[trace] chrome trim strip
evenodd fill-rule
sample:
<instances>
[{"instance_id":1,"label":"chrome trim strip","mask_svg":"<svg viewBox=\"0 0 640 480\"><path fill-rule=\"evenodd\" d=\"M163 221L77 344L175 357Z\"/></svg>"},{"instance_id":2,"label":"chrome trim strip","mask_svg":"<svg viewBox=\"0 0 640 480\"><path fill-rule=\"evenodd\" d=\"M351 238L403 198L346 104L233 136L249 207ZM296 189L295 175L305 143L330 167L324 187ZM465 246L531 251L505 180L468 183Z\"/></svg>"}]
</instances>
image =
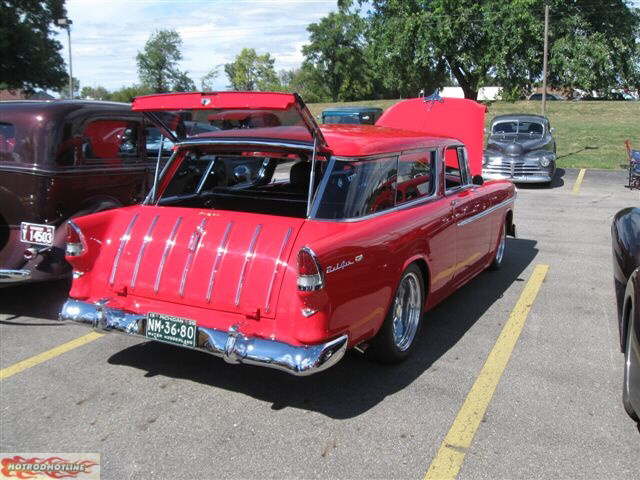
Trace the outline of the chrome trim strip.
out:
<instances>
[{"instance_id":1,"label":"chrome trim strip","mask_svg":"<svg viewBox=\"0 0 640 480\"><path fill-rule=\"evenodd\" d=\"M249 140L235 137L227 139L217 138L205 138L197 140L188 140L175 144L180 147L185 146L204 146L208 145L219 146L265 146L279 148L287 148L291 149L313 151L313 144L301 143L276 142L264 140Z\"/></svg>"},{"instance_id":2,"label":"chrome trim strip","mask_svg":"<svg viewBox=\"0 0 640 480\"><path fill-rule=\"evenodd\" d=\"M31 277L31 270L20 270L2 269L0 272L0 283L9 283L29 280Z\"/></svg>"},{"instance_id":3,"label":"chrome trim strip","mask_svg":"<svg viewBox=\"0 0 640 480\"><path fill-rule=\"evenodd\" d=\"M148 244L152 240L151 236L158 220L160 215L156 215L152 220L148 228L139 251L139 252L134 269L131 280L130 285L131 288L134 288L136 283L140 265L145 251Z\"/></svg>"},{"instance_id":4,"label":"chrome trim strip","mask_svg":"<svg viewBox=\"0 0 640 480\"><path fill-rule=\"evenodd\" d=\"M348 336L345 334L319 344L303 345L292 345L280 341L246 336L234 325L226 331L198 326L196 328L196 341L195 350L221 357L228 363L248 364L276 369L297 376L307 376L327 369L336 364L344 355L348 346ZM105 333L118 333L136 336L150 340L145 335L147 319L146 315L109 307L107 301L94 303L84 302L70 298L64 304L59 315L60 321L72 321Z\"/></svg>"},{"instance_id":5,"label":"chrome trim strip","mask_svg":"<svg viewBox=\"0 0 640 480\"><path fill-rule=\"evenodd\" d=\"M83 174L89 172L97 172L103 174L115 174L134 171L143 171L154 164L146 161L145 163L137 164L129 166L115 167L104 164L98 164L94 166L80 166L55 169L44 168L36 166L12 165L4 165L0 166L0 172L12 172L33 174L47 176L74 174Z\"/></svg>"},{"instance_id":6,"label":"chrome trim strip","mask_svg":"<svg viewBox=\"0 0 640 480\"><path fill-rule=\"evenodd\" d=\"M245 254L245 258L239 278L236 291L235 300L235 305L238 306L239 304L242 291L244 284L245 277L248 266L252 259L254 258L255 254L256 243L262 229L262 224L258 224L255 230L248 249Z\"/></svg>"},{"instance_id":7,"label":"chrome trim strip","mask_svg":"<svg viewBox=\"0 0 640 480\"><path fill-rule=\"evenodd\" d=\"M158 291L166 260L171 250L175 244L175 238L177 234L178 229L182 221L182 217L178 217L169 237L166 241L165 248L159 264L154 285L154 292L157 293Z\"/></svg>"},{"instance_id":8,"label":"chrome trim strip","mask_svg":"<svg viewBox=\"0 0 640 480\"><path fill-rule=\"evenodd\" d=\"M180 297L184 297L184 294L187 278L194 259L202 245L203 238L206 233L207 218L203 218L200 224L196 228L192 234L189 243L187 247L189 251L187 259L184 266L179 289L179 293Z\"/></svg>"},{"instance_id":9,"label":"chrome trim strip","mask_svg":"<svg viewBox=\"0 0 640 480\"><path fill-rule=\"evenodd\" d=\"M114 286L115 278L121 256L127 244L130 239L130 233L138 218L139 214L138 213L133 216L128 225L128 226L123 235L120 239L120 243L112 268L109 280L109 285Z\"/></svg>"},{"instance_id":10,"label":"chrome trim strip","mask_svg":"<svg viewBox=\"0 0 640 480\"><path fill-rule=\"evenodd\" d=\"M499 209L508 205L509 204L514 202L514 197L509 199L491 207L481 212L458 223L457 226L463 226L467 224L471 223Z\"/></svg>"},{"instance_id":11,"label":"chrome trim strip","mask_svg":"<svg viewBox=\"0 0 640 480\"><path fill-rule=\"evenodd\" d=\"M231 221L227 225L224 233L217 250L217 254L210 275L206 299L208 303L210 302L214 285L215 279L223 258L227 251L226 250L231 230L235 222Z\"/></svg>"},{"instance_id":12,"label":"chrome trim strip","mask_svg":"<svg viewBox=\"0 0 640 480\"><path fill-rule=\"evenodd\" d=\"M287 231L283 239L279 252L277 259L275 261L274 268L271 279L268 289L266 297L265 313L270 312L270 301L273 288L276 278L279 272L280 265L284 265L285 263L282 258L285 248L288 243L290 238L293 231L291 226Z\"/></svg>"}]
</instances>

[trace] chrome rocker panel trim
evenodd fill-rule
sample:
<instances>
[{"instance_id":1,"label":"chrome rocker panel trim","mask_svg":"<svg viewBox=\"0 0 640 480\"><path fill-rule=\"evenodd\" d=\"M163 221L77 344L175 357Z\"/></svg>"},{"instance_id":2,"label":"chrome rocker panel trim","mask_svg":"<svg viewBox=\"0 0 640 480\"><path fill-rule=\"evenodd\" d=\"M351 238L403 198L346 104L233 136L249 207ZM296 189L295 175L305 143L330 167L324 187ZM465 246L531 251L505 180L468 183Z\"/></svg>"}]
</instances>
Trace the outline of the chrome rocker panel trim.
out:
<instances>
[{"instance_id":1,"label":"chrome rocker panel trim","mask_svg":"<svg viewBox=\"0 0 640 480\"><path fill-rule=\"evenodd\" d=\"M0 269L0 283L10 283L17 282L26 281L31 279L31 270L20 270Z\"/></svg>"},{"instance_id":2,"label":"chrome rocker panel trim","mask_svg":"<svg viewBox=\"0 0 640 480\"><path fill-rule=\"evenodd\" d=\"M348 336L344 335L322 344L303 346L295 346L273 340L245 336L232 326L228 332L197 326L196 350L222 357L227 363L243 363L277 369L298 376L307 376L325 370L336 364L345 354L348 342ZM138 336L148 339L144 334L146 327L146 316L127 312L123 310L107 307L106 302L90 303L68 298L59 315L61 321L73 321L106 333L115 332Z\"/></svg>"}]
</instances>

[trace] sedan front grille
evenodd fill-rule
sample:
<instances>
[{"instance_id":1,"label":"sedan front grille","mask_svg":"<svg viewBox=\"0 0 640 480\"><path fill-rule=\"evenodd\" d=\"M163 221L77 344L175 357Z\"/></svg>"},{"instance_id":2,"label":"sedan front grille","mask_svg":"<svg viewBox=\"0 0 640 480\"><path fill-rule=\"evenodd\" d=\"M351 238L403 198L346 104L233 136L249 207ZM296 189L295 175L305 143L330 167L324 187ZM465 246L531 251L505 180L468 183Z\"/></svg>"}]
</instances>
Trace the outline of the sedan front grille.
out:
<instances>
[{"instance_id":1,"label":"sedan front grille","mask_svg":"<svg viewBox=\"0 0 640 480\"><path fill-rule=\"evenodd\" d=\"M546 175L547 171L538 165L529 165L521 163L502 162L500 163L492 163L483 166L483 171L489 174L499 174L507 176L519 176L534 175L542 173Z\"/></svg>"}]
</instances>

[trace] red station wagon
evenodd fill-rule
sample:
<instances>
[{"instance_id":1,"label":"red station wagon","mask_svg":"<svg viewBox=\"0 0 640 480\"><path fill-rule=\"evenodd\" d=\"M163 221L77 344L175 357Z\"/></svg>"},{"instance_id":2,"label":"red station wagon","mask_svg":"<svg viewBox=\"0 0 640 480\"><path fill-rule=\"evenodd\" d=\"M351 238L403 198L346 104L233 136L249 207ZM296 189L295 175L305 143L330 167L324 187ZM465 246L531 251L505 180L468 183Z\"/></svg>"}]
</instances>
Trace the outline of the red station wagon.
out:
<instances>
[{"instance_id":1,"label":"red station wagon","mask_svg":"<svg viewBox=\"0 0 640 480\"><path fill-rule=\"evenodd\" d=\"M74 269L73 286L59 317L106 331L136 335L214 354L231 363L245 363L279 369L295 375L308 375L328 368L340 360L348 348L357 348L384 362L402 361L411 352L424 313L487 268L498 268L504 259L507 235L513 235L514 186L506 180L485 182L480 178L485 107L469 100L451 99L432 101L420 98L403 101L390 108L374 125L318 125L297 94L221 92L153 95L135 99L132 109L150 117L174 145L174 152L144 204L75 218L68 226L66 257ZM244 125L187 136L184 122L209 124L211 118L231 118L234 111L254 111L271 120L254 128Z\"/></svg>"}]
</instances>

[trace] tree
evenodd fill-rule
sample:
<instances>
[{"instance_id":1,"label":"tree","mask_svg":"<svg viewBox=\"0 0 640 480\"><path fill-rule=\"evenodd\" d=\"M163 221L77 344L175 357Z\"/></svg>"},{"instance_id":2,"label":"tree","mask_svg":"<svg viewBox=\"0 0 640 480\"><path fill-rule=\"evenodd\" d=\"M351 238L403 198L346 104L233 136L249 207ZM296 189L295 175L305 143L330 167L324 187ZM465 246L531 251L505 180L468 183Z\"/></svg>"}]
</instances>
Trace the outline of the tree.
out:
<instances>
[{"instance_id":1,"label":"tree","mask_svg":"<svg viewBox=\"0 0 640 480\"><path fill-rule=\"evenodd\" d=\"M207 72L201 79L200 83L202 91L212 91L215 89L214 84L215 79L219 76L220 72L218 65Z\"/></svg>"},{"instance_id":2,"label":"tree","mask_svg":"<svg viewBox=\"0 0 640 480\"><path fill-rule=\"evenodd\" d=\"M233 62L224 65L224 69L233 90L244 91L266 91L279 90L281 86L278 81L278 77L274 68L275 59L268 53L259 56L255 50L256 49L244 48L236 57Z\"/></svg>"},{"instance_id":3,"label":"tree","mask_svg":"<svg viewBox=\"0 0 640 480\"><path fill-rule=\"evenodd\" d=\"M69 80L61 54L62 44L52 38L52 27L57 19L65 17L64 0L3 0L0 4L0 88L19 89L31 92L37 88L48 89L60 88Z\"/></svg>"},{"instance_id":4,"label":"tree","mask_svg":"<svg viewBox=\"0 0 640 480\"><path fill-rule=\"evenodd\" d=\"M94 87L86 86L81 89L80 94L80 98L86 99L97 100L110 100L111 93L105 88L101 86Z\"/></svg>"},{"instance_id":5,"label":"tree","mask_svg":"<svg viewBox=\"0 0 640 480\"><path fill-rule=\"evenodd\" d=\"M550 41L549 76L550 84L557 87L574 88L606 94L613 88L624 86L632 87L638 84L637 76L640 57L640 9L632 9L622 0L609 0L605 2L593 2L586 0L571 2L555 0L551 2L552 22Z\"/></svg>"},{"instance_id":6,"label":"tree","mask_svg":"<svg viewBox=\"0 0 640 480\"><path fill-rule=\"evenodd\" d=\"M149 94L154 93L148 86L142 85L134 85L130 86L124 86L117 90L113 92L109 95L109 100L118 102L131 103L135 97Z\"/></svg>"},{"instance_id":7,"label":"tree","mask_svg":"<svg viewBox=\"0 0 640 480\"><path fill-rule=\"evenodd\" d=\"M367 74L371 70L364 52L366 43L364 34L366 26L365 19L345 8L341 8L336 12L332 12L317 23L313 23L307 27L310 43L302 47L302 52L305 57L305 64L312 69L307 72L316 71L322 80L327 85L332 101L344 101L365 98L371 94L371 87Z\"/></svg>"},{"instance_id":8,"label":"tree","mask_svg":"<svg viewBox=\"0 0 640 480\"><path fill-rule=\"evenodd\" d=\"M58 94L60 98L66 99L70 99L71 97L69 89L69 85L68 80L61 88L57 88L52 91ZM80 84L79 80L75 77L73 77L73 98L78 98L80 90Z\"/></svg>"},{"instance_id":9,"label":"tree","mask_svg":"<svg viewBox=\"0 0 640 480\"><path fill-rule=\"evenodd\" d=\"M323 81L321 73L311 64L303 64L300 68L296 69L280 71L279 78L283 91L298 93L306 103L314 103L327 102L331 100L331 95L326 85Z\"/></svg>"},{"instance_id":10,"label":"tree","mask_svg":"<svg viewBox=\"0 0 640 480\"><path fill-rule=\"evenodd\" d=\"M545 1L549 2L552 11L550 61L550 84L561 87L572 86L578 88L611 88L623 78L633 78L633 52L638 34L638 15L622 0L595 2L591 0L510 0L371 0L371 28L378 58L388 59L391 69L403 83L417 74L409 68L410 63L420 68L434 69L436 74L446 67L468 98L476 99L480 87L496 82L512 95L518 91L527 90L540 79L542 67L543 10Z\"/></svg>"},{"instance_id":11,"label":"tree","mask_svg":"<svg viewBox=\"0 0 640 480\"><path fill-rule=\"evenodd\" d=\"M178 33L174 30L160 30L152 34L146 43L143 51L138 53L136 57L139 78L142 84L150 89L151 93L163 93L172 90L184 91L189 90L195 90L195 85L185 72L179 70L178 63L182 58L181 48L182 41Z\"/></svg>"}]
</instances>

